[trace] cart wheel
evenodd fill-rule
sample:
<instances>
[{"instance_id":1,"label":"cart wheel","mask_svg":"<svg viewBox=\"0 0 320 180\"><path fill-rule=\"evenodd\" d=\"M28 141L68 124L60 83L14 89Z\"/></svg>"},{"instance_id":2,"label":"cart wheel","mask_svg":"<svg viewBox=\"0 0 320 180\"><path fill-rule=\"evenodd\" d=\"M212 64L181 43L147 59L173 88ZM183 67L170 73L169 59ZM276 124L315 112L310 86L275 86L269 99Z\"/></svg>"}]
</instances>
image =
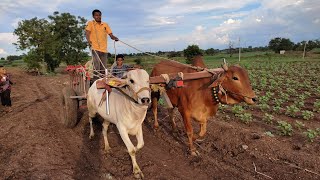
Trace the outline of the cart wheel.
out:
<instances>
[{"instance_id":1,"label":"cart wheel","mask_svg":"<svg viewBox=\"0 0 320 180\"><path fill-rule=\"evenodd\" d=\"M69 97L72 96L76 96L76 94L74 90L69 87L64 87L62 91L62 100L63 114L62 121L65 126L69 128L73 128L77 124L78 118L77 120L78 108L78 99L73 99Z\"/></svg>"}]
</instances>

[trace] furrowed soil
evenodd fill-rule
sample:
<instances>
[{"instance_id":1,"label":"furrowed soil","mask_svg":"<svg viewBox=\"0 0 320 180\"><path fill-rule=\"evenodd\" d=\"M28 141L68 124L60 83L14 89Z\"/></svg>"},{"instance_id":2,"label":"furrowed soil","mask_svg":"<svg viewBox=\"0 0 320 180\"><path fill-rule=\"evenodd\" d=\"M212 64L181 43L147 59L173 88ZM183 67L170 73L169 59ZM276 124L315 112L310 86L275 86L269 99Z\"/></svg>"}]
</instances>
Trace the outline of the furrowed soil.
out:
<instances>
[{"instance_id":1,"label":"furrowed soil","mask_svg":"<svg viewBox=\"0 0 320 180\"><path fill-rule=\"evenodd\" d=\"M81 119L75 128L69 129L64 127L61 120L61 90L67 84L68 74L59 74L55 76L32 76L17 68L9 68L14 84L12 88L12 110L0 106L0 179L122 179L133 179L131 160L126 148L119 135L117 128L113 125L109 127L108 136L112 152L105 156L103 149L104 145L100 121L96 120L94 124L96 135L93 139L89 140L89 130L88 115L85 107L80 108ZM217 179L320 179L320 142L318 137L313 143L308 142L304 136L298 135L287 137L276 135L272 137L265 135L266 131L272 129L272 127L258 121L254 121L247 125L233 119L230 114L219 112L216 118L209 119L207 136L204 141L195 143L200 156L196 157L189 155L186 136L180 115L177 111L176 120L179 131L173 134L166 109L159 107L159 118L160 128L157 132L153 130L152 112L148 112L147 117L143 125L143 129L145 145L137 154L137 161L146 179L172 180ZM319 119L313 122L315 127L319 125ZM258 112L255 116L262 116ZM135 144L135 137L131 137ZM195 129L199 128L195 125Z\"/></svg>"}]
</instances>

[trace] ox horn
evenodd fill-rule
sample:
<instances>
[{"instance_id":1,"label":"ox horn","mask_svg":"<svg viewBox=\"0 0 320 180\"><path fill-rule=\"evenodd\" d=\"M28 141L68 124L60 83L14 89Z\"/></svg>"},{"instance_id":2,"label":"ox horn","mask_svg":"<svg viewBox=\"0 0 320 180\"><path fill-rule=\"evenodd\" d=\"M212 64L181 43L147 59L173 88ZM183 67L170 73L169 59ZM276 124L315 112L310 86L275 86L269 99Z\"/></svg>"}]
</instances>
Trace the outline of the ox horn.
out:
<instances>
[{"instance_id":1,"label":"ox horn","mask_svg":"<svg viewBox=\"0 0 320 180\"><path fill-rule=\"evenodd\" d=\"M224 70L225 71L229 70L228 69L227 62L226 64L226 60L227 59L223 58L223 62L222 67Z\"/></svg>"}]
</instances>

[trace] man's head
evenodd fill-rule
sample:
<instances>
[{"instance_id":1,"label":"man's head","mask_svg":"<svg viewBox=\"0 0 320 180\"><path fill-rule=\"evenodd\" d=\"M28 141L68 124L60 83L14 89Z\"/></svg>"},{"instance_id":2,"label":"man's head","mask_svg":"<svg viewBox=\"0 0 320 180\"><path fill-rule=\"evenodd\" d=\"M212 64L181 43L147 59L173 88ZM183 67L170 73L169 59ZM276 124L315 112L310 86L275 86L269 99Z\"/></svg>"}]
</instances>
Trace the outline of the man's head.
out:
<instances>
[{"instance_id":1,"label":"man's head","mask_svg":"<svg viewBox=\"0 0 320 180\"><path fill-rule=\"evenodd\" d=\"M124 59L124 55L120 54L119 53L116 57L116 60L117 66L122 66Z\"/></svg>"},{"instance_id":2,"label":"man's head","mask_svg":"<svg viewBox=\"0 0 320 180\"><path fill-rule=\"evenodd\" d=\"M6 68L5 70L4 66L0 65L0 75L5 75L6 73Z\"/></svg>"},{"instance_id":3,"label":"man's head","mask_svg":"<svg viewBox=\"0 0 320 180\"><path fill-rule=\"evenodd\" d=\"M92 11L92 15L95 21L97 22L101 22L101 14L102 14L100 10L96 9Z\"/></svg>"}]
</instances>

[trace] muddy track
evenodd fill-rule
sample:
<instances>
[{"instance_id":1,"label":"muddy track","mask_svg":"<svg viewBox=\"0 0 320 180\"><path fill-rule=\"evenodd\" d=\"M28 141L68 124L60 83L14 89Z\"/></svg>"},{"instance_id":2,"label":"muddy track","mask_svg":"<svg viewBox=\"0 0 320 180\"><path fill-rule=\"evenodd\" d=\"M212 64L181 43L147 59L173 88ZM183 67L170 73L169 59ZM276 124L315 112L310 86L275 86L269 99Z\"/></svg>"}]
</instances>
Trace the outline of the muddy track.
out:
<instances>
[{"instance_id":1,"label":"muddy track","mask_svg":"<svg viewBox=\"0 0 320 180\"><path fill-rule=\"evenodd\" d=\"M88 117L86 109L80 109L80 121L74 129L68 129L63 126L60 119L61 115L61 90L65 83L68 75L46 76L30 76L18 68L9 69L13 76L14 85L12 93L13 111L6 113L0 108L0 179L125 179L134 179L132 175L132 167L130 158L115 126L111 125L108 132L109 143L112 149L110 154L105 155L103 151L103 138L101 134L101 126L99 119L95 119L94 127L96 136L89 141L89 130ZM165 109L159 107L160 130L156 131L152 128L152 115L149 111L143 126L145 145L137 154L137 160L144 174L146 179L161 179L166 180L177 179L186 180L191 179L268 179L267 175L275 179L320 179L319 173L320 165L320 142L308 143L300 135L289 138L279 137L273 138L263 135L268 127L259 122L254 122L249 125L245 125L236 121L224 119L226 114L220 113L216 120L210 119L208 126L208 133L205 140L197 143L198 151L202 154L198 157L193 157L188 154L186 136L181 119L177 113L178 132L173 133ZM258 170L261 174L255 172L253 162ZM133 136L133 142L137 142Z\"/></svg>"}]
</instances>

